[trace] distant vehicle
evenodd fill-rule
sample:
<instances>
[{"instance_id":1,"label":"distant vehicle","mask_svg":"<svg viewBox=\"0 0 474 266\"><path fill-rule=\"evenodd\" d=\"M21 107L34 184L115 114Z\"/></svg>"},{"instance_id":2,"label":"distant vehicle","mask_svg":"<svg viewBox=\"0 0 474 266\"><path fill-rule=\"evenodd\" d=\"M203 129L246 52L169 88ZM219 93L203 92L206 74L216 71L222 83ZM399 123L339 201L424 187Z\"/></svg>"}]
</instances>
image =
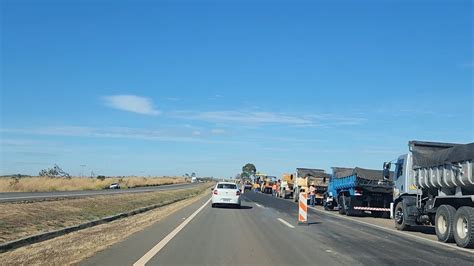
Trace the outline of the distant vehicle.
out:
<instances>
[{"instance_id":1,"label":"distant vehicle","mask_svg":"<svg viewBox=\"0 0 474 266\"><path fill-rule=\"evenodd\" d=\"M293 197L295 202L299 202L299 195L302 191L308 193L308 204L310 200L309 195L309 186L314 185L316 190L315 191L315 204L319 204L322 205L324 196L327 191L328 183L329 183L330 175L325 172L325 170L319 169L297 168L296 175L296 185L293 186Z\"/></svg>"},{"instance_id":2,"label":"distant vehicle","mask_svg":"<svg viewBox=\"0 0 474 266\"><path fill-rule=\"evenodd\" d=\"M400 230L407 230L413 226L434 224L438 240L442 242L456 242L457 246L474 249L474 143L461 144L415 141L409 141L409 153L399 157L396 163L394 180L395 184L394 198L394 207L393 214L396 228ZM389 170L392 163L385 163L384 168Z\"/></svg>"},{"instance_id":3,"label":"distant vehicle","mask_svg":"<svg viewBox=\"0 0 474 266\"><path fill-rule=\"evenodd\" d=\"M212 206L213 208L220 204L231 205L233 205L239 208L240 208L241 204L241 192L237 185L235 183L225 182L219 182L213 189L212 197L211 200Z\"/></svg>"},{"instance_id":4,"label":"distant vehicle","mask_svg":"<svg viewBox=\"0 0 474 266\"><path fill-rule=\"evenodd\" d=\"M329 186L323 205L326 210L332 210L337 207L340 214L351 216L363 215L366 211L370 211L373 216L386 218L390 218L390 207L393 200L393 181L392 183L393 172L389 172L389 177L385 178L382 170L375 170L359 168L347 168L333 167L333 174L330 179Z\"/></svg>"},{"instance_id":5,"label":"distant vehicle","mask_svg":"<svg viewBox=\"0 0 474 266\"><path fill-rule=\"evenodd\" d=\"M120 184L118 183L111 183L113 184L109 185L108 189L120 189Z\"/></svg>"},{"instance_id":6,"label":"distant vehicle","mask_svg":"<svg viewBox=\"0 0 474 266\"><path fill-rule=\"evenodd\" d=\"M192 177L191 182L192 183L197 183L198 181L197 177Z\"/></svg>"},{"instance_id":7,"label":"distant vehicle","mask_svg":"<svg viewBox=\"0 0 474 266\"><path fill-rule=\"evenodd\" d=\"M283 174L281 181L280 190L280 197L284 198L286 198L284 199L293 197L294 179L294 175L292 174Z\"/></svg>"},{"instance_id":8,"label":"distant vehicle","mask_svg":"<svg viewBox=\"0 0 474 266\"><path fill-rule=\"evenodd\" d=\"M244 190L251 190L252 188L252 184L250 182L246 182L244 185Z\"/></svg>"}]
</instances>

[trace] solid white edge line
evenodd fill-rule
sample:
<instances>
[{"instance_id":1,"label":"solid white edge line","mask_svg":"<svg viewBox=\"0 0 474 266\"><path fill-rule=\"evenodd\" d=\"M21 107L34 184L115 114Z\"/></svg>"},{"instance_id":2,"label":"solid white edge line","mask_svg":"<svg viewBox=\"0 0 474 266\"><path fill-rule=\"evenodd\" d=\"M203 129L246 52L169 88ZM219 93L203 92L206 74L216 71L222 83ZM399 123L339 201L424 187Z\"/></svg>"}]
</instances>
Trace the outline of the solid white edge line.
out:
<instances>
[{"instance_id":1,"label":"solid white edge line","mask_svg":"<svg viewBox=\"0 0 474 266\"><path fill-rule=\"evenodd\" d=\"M295 228L296 227L292 225L283 219L282 218L278 218L278 222L279 221L285 225L291 228Z\"/></svg>"},{"instance_id":2,"label":"solid white edge line","mask_svg":"<svg viewBox=\"0 0 474 266\"><path fill-rule=\"evenodd\" d=\"M198 209L185 220L177 227L164 238L149 251L142 257L136 262L132 265L137 266L143 266L149 261L163 248L189 223L192 219L208 205L211 200L210 198L208 201L207 201Z\"/></svg>"},{"instance_id":3,"label":"solid white edge line","mask_svg":"<svg viewBox=\"0 0 474 266\"><path fill-rule=\"evenodd\" d=\"M256 205L257 206L261 208L265 208L263 206L257 203L255 203Z\"/></svg>"},{"instance_id":4,"label":"solid white edge line","mask_svg":"<svg viewBox=\"0 0 474 266\"><path fill-rule=\"evenodd\" d=\"M455 244L449 244L429 239L415 235L410 234L406 232L396 230L396 229L387 228L382 226L377 225L354 219L329 212L324 211L316 209L315 207L308 207L311 209L315 211L320 213L329 215L334 217L348 220L353 221L357 223L367 225L367 226L376 228L389 232L399 234L399 235L413 238L427 242L429 242L432 244L437 244L442 245L448 248L455 249L466 252L474 254L474 250L469 249L456 246Z\"/></svg>"}]
</instances>

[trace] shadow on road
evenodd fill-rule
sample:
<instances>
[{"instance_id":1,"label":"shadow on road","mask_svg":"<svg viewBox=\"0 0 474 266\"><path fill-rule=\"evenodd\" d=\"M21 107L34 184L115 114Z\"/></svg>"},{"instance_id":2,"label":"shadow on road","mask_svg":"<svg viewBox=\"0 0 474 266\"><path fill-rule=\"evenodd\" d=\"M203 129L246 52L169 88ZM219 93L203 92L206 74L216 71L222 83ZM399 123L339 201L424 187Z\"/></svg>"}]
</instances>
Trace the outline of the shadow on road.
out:
<instances>
[{"instance_id":1,"label":"shadow on road","mask_svg":"<svg viewBox=\"0 0 474 266\"><path fill-rule=\"evenodd\" d=\"M425 234L435 235L436 234L435 227L433 226L413 226L407 231L415 232L419 232Z\"/></svg>"},{"instance_id":2,"label":"shadow on road","mask_svg":"<svg viewBox=\"0 0 474 266\"><path fill-rule=\"evenodd\" d=\"M221 204L223 205L217 205L213 208L226 209L253 209L253 207L251 206L246 206L244 205L240 206L240 208L237 206L229 204L230 205Z\"/></svg>"}]
</instances>

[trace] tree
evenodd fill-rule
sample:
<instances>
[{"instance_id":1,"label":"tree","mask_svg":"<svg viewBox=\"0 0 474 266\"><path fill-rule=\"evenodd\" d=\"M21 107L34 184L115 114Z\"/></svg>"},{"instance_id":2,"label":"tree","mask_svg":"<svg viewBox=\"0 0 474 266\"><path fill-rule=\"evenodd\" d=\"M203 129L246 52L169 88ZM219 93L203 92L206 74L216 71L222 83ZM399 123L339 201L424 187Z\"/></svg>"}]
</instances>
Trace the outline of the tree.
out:
<instances>
[{"instance_id":1,"label":"tree","mask_svg":"<svg viewBox=\"0 0 474 266\"><path fill-rule=\"evenodd\" d=\"M39 172L39 176L44 177L53 177L58 178L60 177L71 178L71 177L68 173L63 170L57 165L55 164L52 168L44 169Z\"/></svg>"},{"instance_id":2,"label":"tree","mask_svg":"<svg viewBox=\"0 0 474 266\"><path fill-rule=\"evenodd\" d=\"M255 165L251 163L248 163L242 167L242 172L241 177L245 179L248 179L255 175L257 171Z\"/></svg>"}]
</instances>

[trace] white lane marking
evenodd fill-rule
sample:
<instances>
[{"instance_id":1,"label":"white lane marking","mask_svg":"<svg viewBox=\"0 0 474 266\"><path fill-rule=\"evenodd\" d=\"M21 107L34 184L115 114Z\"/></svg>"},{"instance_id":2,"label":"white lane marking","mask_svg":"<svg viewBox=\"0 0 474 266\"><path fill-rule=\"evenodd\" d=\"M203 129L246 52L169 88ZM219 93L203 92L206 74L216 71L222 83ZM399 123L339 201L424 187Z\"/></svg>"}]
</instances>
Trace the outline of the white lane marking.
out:
<instances>
[{"instance_id":1,"label":"white lane marking","mask_svg":"<svg viewBox=\"0 0 474 266\"><path fill-rule=\"evenodd\" d=\"M132 265L137 266L143 266L155 256L161 249L165 247L167 243L171 241L192 219L201 211L207 206L211 200L210 198L209 200L184 221L170 233L157 244L149 251L142 257L136 262Z\"/></svg>"},{"instance_id":2,"label":"white lane marking","mask_svg":"<svg viewBox=\"0 0 474 266\"><path fill-rule=\"evenodd\" d=\"M280 218L278 218L279 221L285 225L291 228L295 228L296 227L292 225L286 221Z\"/></svg>"},{"instance_id":3,"label":"white lane marking","mask_svg":"<svg viewBox=\"0 0 474 266\"><path fill-rule=\"evenodd\" d=\"M257 206L261 208L263 208L265 207L257 203L255 203L256 205Z\"/></svg>"},{"instance_id":4,"label":"white lane marking","mask_svg":"<svg viewBox=\"0 0 474 266\"><path fill-rule=\"evenodd\" d=\"M330 212L319 210L314 207L308 207L311 209L317 212L322 213L336 217L342 219L344 219L356 222L356 223L363 224L368 226L377 228L388 232L395 233L400 235L409 237L413 238L434 244L437 244L442 245L446 247L474 254L474 250L472 250L465 248L459 247L454 244L449 244L433 240L418 236L414 235L401 231L395 230L397 229L392 229L377 225L365 222L351 218L346 216L342 216L338 214L335 214Z\"/></svg>"}]
</instances>

